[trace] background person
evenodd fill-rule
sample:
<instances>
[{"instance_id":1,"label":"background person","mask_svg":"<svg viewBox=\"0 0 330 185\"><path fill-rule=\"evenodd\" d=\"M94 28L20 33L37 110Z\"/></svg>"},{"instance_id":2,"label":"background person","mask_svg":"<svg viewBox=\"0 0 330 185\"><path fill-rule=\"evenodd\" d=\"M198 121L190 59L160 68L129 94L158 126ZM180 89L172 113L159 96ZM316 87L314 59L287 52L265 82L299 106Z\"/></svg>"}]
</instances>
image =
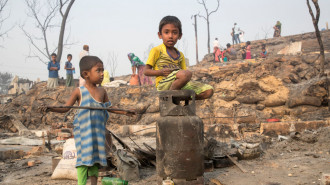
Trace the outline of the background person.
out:
<instances>
[{"instance_id":1,"label":"background person","mask_svg":"<svg viewBox=\"0 0 330 185\"><path fill-rule=\"evenodd\" d=\"M239 29L237 25L237 23L234 23L233 31L234 37L234 42L236 42L236 44L242 43L241 42L239 36Z\"/></svg>"},{"instance_id":2,"label":"background person","mask_svg":"<svg viewBox=\"0 0 330 185\"><path fill-rule=\"evenodd\" d=\"M74 86L73 75L75 69L72 64L71 62L72 58L72 55L70 54L67 55L67 60L68 60L65 64L64 68L66 71L66 85L67 87Z\"/></svg>"},{"instance_id":3,"label":"background person","mask_svg":"<svg viewBox=\"0 0 330 185\"><path fill-rule=\"evenodd\" d=\"M274 33L273 37L281 37L281 22L279 21L277 21L276 25L272 28L274 28Z\"/></svg>"},{"instance_id":4,"label":"background person","mask_svg":"<svg viewBox=\"0 0 330 185\"><path fill-rule=\"evenodd\" d=\"M128 55L128 59L129 59L131 63L132 75L133 76L137 74L139 79L139 85L151 85L152 83L151 78L147 76L144 75L145 65L134 53L129 53Z\"/></svg>"},{"instance_id":5,"label":"background person","mask_svg":"<svg viewBox=\"0 0 330 185\"><path fill-rule=\"evenodd\" d=\"M252 42L248 41L246 43L246 58L244 59L251 59L251 43Z\"/></svg>"},{"instance_id":6,"label":"background person","mask_svg":"<svg viewBox=\"0 0 330 185\"><path fill-rule=\"evenodd\" d=\"M83 45L83 50L80 52L79 57L79 61L85 56L89 56L89 46L87 45ZM80 75L79 82L79 86L83 86L85 85L85 81Z\"/></svg>"},{"instance_id":7,"label":"background person","mask_svg":"<svg viewBox=\"0 0 330 185\"><path fill-rule=\"evenodd\" d=\"M52 53L51 56L51 60L48 64L49 76L47 84L47 88L51 89L55 89L58 85L58 76L59 78L58 72L60 69L60 64L56 60L57 55L54 53Z\"/></svg>"},{"instance_id":8,"label":"background person","mask_svg":"<svg viewBox=\"0 0 330 185\"><path fill-rule=\"evenodd\" d=\"M227 58L227 61L233 60L237 59L236 53L236 49L231 46L230 43L227 43L227 48L224 54L224 57Z\"/></svg>"},{"instance_id":9,"label":"background person","mask_svg":"<svg viewBox=\"0 0 330 185\"><path fill-rule=\"evenodd\" d=\"M217 49L215 48L219 48L220 50L220 45L218 39L219 38L215 38L214 42L213 40L214 53L215 53Z\"/></svg>"},{"instance_id":10,"label":"background person","mask_svg":"<svg viewBox=\"0 0 330 185\"><path fill-rule=\"evenodd\" d=\"M238 31L239 29L239 39L241 43L244 42L245 42L245 37L244 39L245 32L239 28Z\"/></svg>"}]
</instances>

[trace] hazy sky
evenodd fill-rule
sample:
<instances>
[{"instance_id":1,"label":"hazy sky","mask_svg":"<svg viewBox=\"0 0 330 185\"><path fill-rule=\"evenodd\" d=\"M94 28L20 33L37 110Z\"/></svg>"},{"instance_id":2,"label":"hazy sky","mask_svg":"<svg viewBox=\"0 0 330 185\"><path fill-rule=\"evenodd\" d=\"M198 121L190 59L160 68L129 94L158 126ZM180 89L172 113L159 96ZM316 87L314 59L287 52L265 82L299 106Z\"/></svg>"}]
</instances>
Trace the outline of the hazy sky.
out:
<instances>
[{"instance_id":1,"label":"hazy sky","mask_svg":"<svg viewBox=\"0 0 330 185\"><path fill-rule=\"evenodd\" d=\"M76 0L71 10L67 24L67 33L71 32L70 40L76 42L76 44L64 49L61 64L60 76L65 77L64 63L69 52L73 55L73 63L78 72L78 56L84 44L88 44L90 48L90 54L99 56L106 65L110 51L118 54L118 65L115 76L131 73L129 60L126 53L133 52L146 63L145 52L151 43L155 46L162 44L157 35L159 22L165 15L175 15L181 20L183 27L183 35L178 47L190 60L190 64L195 64L195 41L192 15L199 13L205 16L205 9L195 0L116 0ZM298 34L314 30L305 0L221 0L219 10L210 17L211 44L215 37L219 37L221 46L231 41L230 33L234 22L245 32L245 40L254 40L263 38L265 34L264 30L269 30L269 38L273 33L272 27L278 19L282 24L282 35ZM39 76L40 80L46 80L48 76L47 66L36 59L25 59L29 52L29 44L19 27L15 26L9 33L8 37L0 41L0 57L0 72L9 72L20 77L36 80ZM37 34L40 32L35 29L35 24L26 16L27 10L24 0L9 0L7 12L11 15L5 23L4 28L24 23L27 30ZM200 61L207 52L207 31L205 19L197 18L198 26L199 57ZM319 0L321 12L319 27L324 28L327 21L330 22L330 0ZM55 29L49 34L52 48L57 45L58 36L55 32L59 29ZM217 0L207 0L209 10L213 10ZM47 0L39 0L43 3ZM59 18L55 21L60 23ZM75 78L79 77L76 72ZM108 69L109 65L104 67Z\"/></svg>"}]
</instances>

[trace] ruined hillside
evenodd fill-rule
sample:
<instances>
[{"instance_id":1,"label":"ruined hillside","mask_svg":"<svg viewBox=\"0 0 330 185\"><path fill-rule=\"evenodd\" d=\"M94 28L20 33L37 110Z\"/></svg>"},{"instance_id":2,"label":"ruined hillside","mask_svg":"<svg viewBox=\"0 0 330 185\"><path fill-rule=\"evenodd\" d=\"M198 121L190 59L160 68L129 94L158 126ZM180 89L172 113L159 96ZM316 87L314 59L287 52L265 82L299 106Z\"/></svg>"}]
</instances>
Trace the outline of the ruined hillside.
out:
<instances>
[{"instance_id":1,"label":"ruined hillside","mask_svg":"<svg viewBox=\"0 0 330 185\"><path fill-rule=\"evenodd\" d=\"M206 55L201 64L189 67L193 74L193 79L199 81L211 84L214 88L215 93L211 99L197 102L197 115L203 119L206 133L217 135L225 135L238 138L241 133L259 133L262 123L272 118L283 122L288 121L305 121L326 120L330 117L328 106L328 89L329 83L326 77L319 77L318 43L313 32L304 34L258 41L252 41L252 55L258 55L261 50L261 45L265 43L270 56L266 59L259 59L247 61L240 59L238 51L238 60L232 61L225 64L213 63L213 55ZM1 106L1 122L0 129L17 133L17 129L13 125L12 120L7 117L12 115L29 129L42 129L57 124L72 123L74 110L67 114L49 113L45 115L37 112L38 105L62 105L70 95L72 88L59 87L56 91L47 91L45 82L37 84L29 91L16 97L11 102ZM110 99L114 106L121 108L138 109L139 115L132 117L110 114L109 125L116 129L119 125L147 125L154 124L159 117L158 94L154 86L130 86L124 85L116 88L106 88ZM326 59L325 72L330 74L329 54L330 48L330 31L323 31L322 35L326 51ZM241 44L234 46L239 52ZM330 124L326 121L321 124Z\"/></svg>"}]
</instances>

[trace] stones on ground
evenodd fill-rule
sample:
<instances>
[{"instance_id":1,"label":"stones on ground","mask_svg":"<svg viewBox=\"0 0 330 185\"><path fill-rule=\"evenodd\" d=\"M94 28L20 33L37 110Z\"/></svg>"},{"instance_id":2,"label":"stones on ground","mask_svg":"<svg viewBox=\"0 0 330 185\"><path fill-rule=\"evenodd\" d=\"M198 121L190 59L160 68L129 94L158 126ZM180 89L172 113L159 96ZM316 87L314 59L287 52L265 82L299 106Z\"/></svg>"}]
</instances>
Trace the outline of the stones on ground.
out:
<instances>
[{"instance_id":1,"label":"stones on ground","mask_svg":"<svg viewBox=\"0 0 330 185\"><path fill-rule=\"evenodd\" d=\"M2 161L14 159L19 159L25 156L25 152L22 150L1 150L0 153L0 161Z\"/></svg>"}]
</instances>

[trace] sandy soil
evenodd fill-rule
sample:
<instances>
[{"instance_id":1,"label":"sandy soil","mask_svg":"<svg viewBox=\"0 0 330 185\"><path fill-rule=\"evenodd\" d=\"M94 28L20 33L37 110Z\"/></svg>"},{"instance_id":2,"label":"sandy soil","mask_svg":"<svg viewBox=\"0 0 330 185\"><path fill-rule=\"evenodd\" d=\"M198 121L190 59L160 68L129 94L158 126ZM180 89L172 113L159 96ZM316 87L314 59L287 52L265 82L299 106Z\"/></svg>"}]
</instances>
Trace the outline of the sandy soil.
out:
<instances>
[{"instance_id":1,"label":"sandy soil","mask_svg":"<svg viewBox=\"0 0 330 185\"><path fill-rule=\"evenodd\" d=\"M315 132L307 131L301 134L300 138L278 141L274 137L273 142L267 150L263 152L262 156L256 159L250 160L242 160L238 162L249 172L245 173L235 166L224 168L216 169L212 172L208 172L204 174L206 180L205 184L214 184L209 181L215 178L225 185L244 185L248 184L255 185L302 185L319 184L322 173L330 173L330 128L323 128ZM51 158L56 154L52 153L44 153L43 155L29 158L14 160L9 160L0 162L0 184L34 184L38 185L53 184L76 184L76 181L66 180L50 180L52 164ZM141 179L137 182L129 182L133 185L139 185L156 184L156 172L155 168L144 168L140 170ZM145 142L154 147L155 139L151 137L133 137L132 139L139 144ZM31 167L26 166L28 160L40 160L41 163ZM128 137L123 140L133 147L134 144Z\"/></svg>"}]
</instances>

